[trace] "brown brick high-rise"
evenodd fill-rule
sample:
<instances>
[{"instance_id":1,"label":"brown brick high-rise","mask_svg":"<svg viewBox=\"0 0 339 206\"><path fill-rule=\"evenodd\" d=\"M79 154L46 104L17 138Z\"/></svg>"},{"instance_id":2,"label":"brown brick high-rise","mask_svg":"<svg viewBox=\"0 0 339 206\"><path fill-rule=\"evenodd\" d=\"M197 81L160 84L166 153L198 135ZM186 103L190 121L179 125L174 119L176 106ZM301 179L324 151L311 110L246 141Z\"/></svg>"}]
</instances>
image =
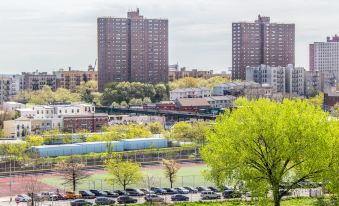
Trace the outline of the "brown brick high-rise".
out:
<instances>
[{"instance_id":1,"label":"brown brick high-rise","mask_svg":"<svg viewBox=\"0 0 339 206\"><path fill-rule=\"evenodd\" d=\"M259 15L257 20L254 22L238 22L232 24L232 79L239 79L246 80L246 66L258 66L262 64L268 65L273 67L284 66L295 63L295 25L293 24L270 23L270 17L263 17Z\"/></svg>"},{"instance_id":2,"label":"brown brick high-rise","mask_svg":"<svg viewBox=\"0 0 339 206\"><path fill-rule=\"evenodd\" d=\"M98 26L98 82L99 90L103 91L105 84L112 82L132 81L153 83L168 82L168 20L164 19L146 19L139 15L139 9L136 11L132 11L128 12L127 18L114 18L108 17L98 18L97 22Z\"/></svg>"}]
</instances>

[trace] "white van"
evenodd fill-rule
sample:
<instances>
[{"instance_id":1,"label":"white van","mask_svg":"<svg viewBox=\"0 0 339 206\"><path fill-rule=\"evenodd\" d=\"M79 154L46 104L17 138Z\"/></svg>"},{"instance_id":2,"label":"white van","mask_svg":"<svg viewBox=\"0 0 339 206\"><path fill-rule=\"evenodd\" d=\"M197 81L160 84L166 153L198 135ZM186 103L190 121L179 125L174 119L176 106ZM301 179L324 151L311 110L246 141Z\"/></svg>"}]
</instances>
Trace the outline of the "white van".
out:
<instances>
[{"instance_id":1,"label":"white van","mask_svg":"<svg viewBox=\"0 0 339 206\"><path fill-rule=\"evenodd\" d=\"M202 200L213 199L221 199L221 195L216 193L212 191L203 191L202 193L201 191L201 196Z\"/></svg>"}]
</instances>

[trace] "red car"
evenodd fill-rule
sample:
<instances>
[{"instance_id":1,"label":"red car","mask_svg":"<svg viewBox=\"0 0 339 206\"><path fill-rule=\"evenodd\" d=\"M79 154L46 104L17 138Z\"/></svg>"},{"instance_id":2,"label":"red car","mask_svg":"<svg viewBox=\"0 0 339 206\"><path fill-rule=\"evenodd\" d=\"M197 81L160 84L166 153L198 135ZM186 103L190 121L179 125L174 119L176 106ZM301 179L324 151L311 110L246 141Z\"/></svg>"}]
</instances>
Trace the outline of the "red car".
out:
<instances>
[{"instance_id":1,"label":"red car","mask_svg":"<svg viewBox=\"0 0 339 206\"><path fill-rule=\"evenodd\" d=\"M63 193L58 193L57 196L58 196L58 200L68 200L69 199L68 196Z\"/></svg>"}]
</instances>

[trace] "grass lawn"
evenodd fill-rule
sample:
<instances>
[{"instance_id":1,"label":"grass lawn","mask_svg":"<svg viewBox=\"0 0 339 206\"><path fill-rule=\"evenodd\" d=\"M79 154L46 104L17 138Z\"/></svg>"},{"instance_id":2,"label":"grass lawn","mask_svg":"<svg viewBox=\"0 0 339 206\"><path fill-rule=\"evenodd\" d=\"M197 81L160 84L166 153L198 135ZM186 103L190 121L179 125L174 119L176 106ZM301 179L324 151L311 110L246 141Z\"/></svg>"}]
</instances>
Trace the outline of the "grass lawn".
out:
<instances>
[{"instance_id":1,"label":"grass lawn","mask_svg":"<svg viewBox=\"0 0 339 206\"><path fill-rule=\"evenodd\" d=\"M173 205L178 206L239 206L250 206L259 205L259 203L255 202L249 203L251 202L231 201L225 201L221 202L202 202L182 203L177 203ZM296 198L294 199L283 200L281 203L281 206L320 206L317 199L307 198ZM273 203L269 203L267 204L261 204L266 206L266 205L270 206L274 204Z\"/></svg>"},{"instance_id":2,"label":"grass lawn","mask_svg":"<svg viewBox=\"0 0 339 206\"><path fill-rule=\"evenodd\" d=\"M208 168L203 165L195 165L193 166L184 166L180 168L177 179L174 186L190 186L209 185L213 185L212 183L205 181L201 173L204 170ZM88 179L83 181L78 187L78 190L82 190L95 189L104 190L121 189L120 185L110 185L104 180L109 176L105 173L100 173L91 175ZM167 179L163 176L163 170L160 168L144 168L143 171L144 175L153 176L155 180L156 186L163 187L169 187L169 183ZM49 185L60 188L66 190L71 187L62 185L62 179L59 177L46 177L39 180L42 182ZM141 182L137 185L133 185L130 187L135 187L142 188L148 186Z\"/></svg>"}]
</instances>

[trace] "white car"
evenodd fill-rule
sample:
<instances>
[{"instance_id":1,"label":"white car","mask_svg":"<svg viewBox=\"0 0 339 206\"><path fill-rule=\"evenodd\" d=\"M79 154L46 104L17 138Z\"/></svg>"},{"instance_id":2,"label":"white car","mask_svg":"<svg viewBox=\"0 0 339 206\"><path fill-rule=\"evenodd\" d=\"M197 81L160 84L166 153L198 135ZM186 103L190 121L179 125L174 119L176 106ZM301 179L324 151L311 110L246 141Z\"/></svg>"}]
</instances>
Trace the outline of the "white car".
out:
<instances>
[{"instance_id":1,"label":"white car","mask_svg":"<svg viewBox=\"0 0 339 206\"><path fill-rule=\"evenodd\" d=\"M47 200L54 201L58 200L58 195L53 192L42 192L41 195L43 198L43 199Z\"/></svg>"},{"instance_id":2,"label":"white car","mask_svg":"<svg viewBox=\"0 0 339 206\"><path fill-rule=\"evenodd\" d=\"M31 201L31 199L28 195L22 194L20 194L16 196L15 199L16 202L27 202Z\"/></svg>"},{"instance_id":3,"label":"white car","mask_svg":"<svg viewBox=\"0 0 339 206\"><path fill-rule=\"evenodd\" d=\"M212 191L202 191L201 193L201 197L203 200L212 199L220 199L221 197L221 195L216 193Z\"/></svg>"}]
</instances>

